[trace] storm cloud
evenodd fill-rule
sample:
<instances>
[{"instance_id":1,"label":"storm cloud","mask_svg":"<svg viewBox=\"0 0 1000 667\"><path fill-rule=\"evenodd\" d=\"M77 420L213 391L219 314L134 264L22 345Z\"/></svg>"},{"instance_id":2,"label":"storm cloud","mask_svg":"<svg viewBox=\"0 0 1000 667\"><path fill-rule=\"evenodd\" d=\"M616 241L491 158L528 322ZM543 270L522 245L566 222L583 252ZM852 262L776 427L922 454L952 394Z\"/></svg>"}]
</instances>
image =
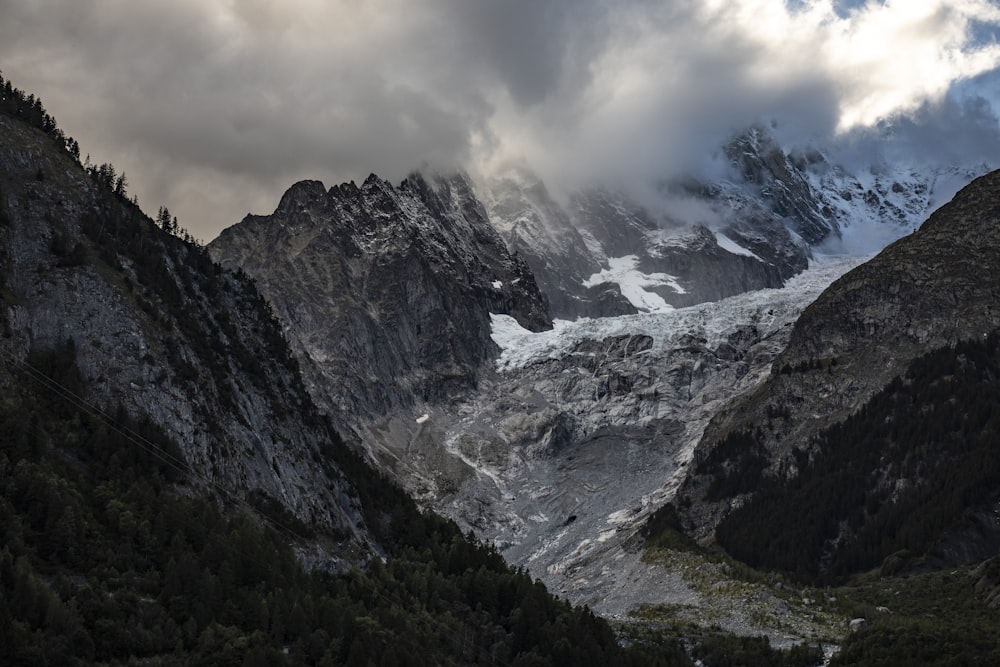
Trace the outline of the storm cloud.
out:
<instances>
[{"instance_id":1,"label":"storm cloud","mask_svg":"<svg viewBox=\"0 0 1000 667\"><path fill-rule=\"evenodd\" d=\"M776 122L785 140L822 142L891 127L900 145L925 146L915 152L995 147L1000 8L988 0L849 2L586 0L540 2L536 0L342 0L230 1L0 0L0 70L17 85L41 96L49 111L97 162L110 161L129 175L130 189L148 211L165 203L195 235L207 240L248 212L270 212L285 188L297 179L360 180L372 171L394 181L421 166L483 173L509 162L528 164L559 189L595 181L615 184L649 182L703 166L727 135L762 119Z\"/></svg>"}]
</instances>

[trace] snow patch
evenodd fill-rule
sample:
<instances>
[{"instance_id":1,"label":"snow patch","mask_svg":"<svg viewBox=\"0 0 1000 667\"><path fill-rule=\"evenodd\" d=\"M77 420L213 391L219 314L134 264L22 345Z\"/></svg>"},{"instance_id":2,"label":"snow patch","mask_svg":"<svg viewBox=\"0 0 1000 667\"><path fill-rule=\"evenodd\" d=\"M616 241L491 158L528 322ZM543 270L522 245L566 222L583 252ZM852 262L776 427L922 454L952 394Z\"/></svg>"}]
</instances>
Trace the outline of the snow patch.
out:
<instances>
[{"instance_id":1,"label":"snow patch","mask_svg":"<svg viewBox=\"0 0 1000 667\"><path fill-rule=\"evenodd\" d=\"M507 349L516 348L521 340L534 334L530 331L520 325L514 317L504 314L498 314L490 313L491 323L491 339L502 349Z\"/></svg>"},{"instance_id":2,"label":"snow patch","mask_svg":"<svg viewBox=\"0 0 1000 667\"><path fill-rule=\"evenodd\" d=\"M629 520L632 514L632 511L628 509L624 509L611 513L607 518L607 523L610 524L617 525L625 523Z\"/></svg>"},{"instance_id":3,"label":"snow patch","mask_svg":"<svg viewBox=\"0 0 1000 667\"><path fill-rule=\"evenodd\" d=\"M721 232L715 232L716 241L721 248L733 254L738 255L751 257L762 262L764 261L756 254L740 245Z\"/></svg>"},{"instance_id":4,"label":"snow patch","mask_svg":"<svg viewBox=\"0 0 1000 667\"><path fill-rule=\"evenodd\" d=\"M608 259L609 268L592 275L583 283L583 287L592 287L606 283L614 283L619 285L622 295L635 307L646 312L662 312L674 309L660 295L646 290L647 287L668 286L678 294L684 294L685 290L677 281L676 277L663 273L645 274L636 268L638 261L637 255L627 255L622 257Z\"/></svg>"},{"instance_id":5,"label":"snow patch","mask_svg":"<svg viewBox=\"0 0 1000 667\"><path fill-rule=\"evenodd\" d=\"M653 338L654 352L660 353L679 345L686 336L704 337L707 346L714 348L723 342L741 323L754 322L764 335L794 321L805 305L813 301L831 282L867 259L860 257L825 256L817 254L809 269L788 280L784 288L759 290L738 295L719 301L663 311L594 319L584 318L575 321L555 320L550 331L533 332L523 329L512 316L491 314L492 324L491 336L502 351L496 367L502 372L520 368L548 358L557 359L572 353L575 346L583 340L602 340L613 336L646 334Z\"/></svg>"}]
</instances>

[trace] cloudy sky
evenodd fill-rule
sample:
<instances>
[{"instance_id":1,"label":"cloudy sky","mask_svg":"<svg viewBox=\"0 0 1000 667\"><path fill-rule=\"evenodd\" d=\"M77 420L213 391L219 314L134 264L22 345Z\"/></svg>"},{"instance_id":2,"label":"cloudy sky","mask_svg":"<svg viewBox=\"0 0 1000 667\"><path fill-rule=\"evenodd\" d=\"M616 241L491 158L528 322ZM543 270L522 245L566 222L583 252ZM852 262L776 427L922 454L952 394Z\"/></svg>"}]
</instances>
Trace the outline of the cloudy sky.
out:
<instances>
[{"instance_id":1,"label":"cloudy sky","mask_svg":"<svg viewBox=\"0 0 1000 667\"><path fill-rule=\"evenodd\" d=\"M509 163L528 163L558 189L594 181L637 182L700 168L727 135L758 120L776 121L784 141L864 143L874 128L891 128L906 153L936 159L1000 158L1000 1L987 0L317 0L0 0L0 71L17 85L39 96L61 125L96 162L110 161L128 174L130 189L149 213L165 203L196 236L208 240L249 212L269 214L288 185L304 177L334 182L364 179L371 171L395 181L420 166L485 173Z\"/></svg>"}]
</instances>

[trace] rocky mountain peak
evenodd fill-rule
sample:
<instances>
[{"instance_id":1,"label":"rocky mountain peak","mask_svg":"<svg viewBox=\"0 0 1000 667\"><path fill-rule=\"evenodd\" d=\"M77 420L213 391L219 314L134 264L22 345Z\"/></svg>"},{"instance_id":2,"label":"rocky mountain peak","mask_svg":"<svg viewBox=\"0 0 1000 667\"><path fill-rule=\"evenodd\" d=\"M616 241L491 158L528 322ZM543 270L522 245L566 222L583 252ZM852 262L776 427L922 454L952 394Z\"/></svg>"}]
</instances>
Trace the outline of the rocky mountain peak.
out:
<instances>
[{"instance_id":1,"label":"rocky mountain peak","mask_svg":"<svg viewBox=\"0 0 1000 667\"><path fill-rule=\"evenodd\" d=\"M809 244L814 245L821 243L831 234L838 234L838 227L832 209L825 205L813 190L805 174L808 161L793 160L763 127L752 127L745 133L732 140L725 148L725 154L737 169L746 183L752 185L774 213L788 221L792 229ZM823 161L822 154L814 153L813 158Z\"/></svg>"},{"instance_id":2,"label":"rocky mountain peak","mask_svg":"<svg viewBox=\"0 0 1000 667\"><path fill-rule=\"evenodd\" d=\"M497 351L490 337L490 313L508 314L533 331L552 325L529 268L505 246L463 175L427 175L414 173L396 187L372 174L359 189L348 183L329 189L324 204L293 213L282 205L270 216L253 216L223 232L209 249L223 265L238 266L253 276L282 319L315 397L324 407L347 422L357 424L419 401L433 401L473 387ZM301 193L315 194L321 186L297 184L282 200L297 200ZM287 226L299 215L306 224Z\"/></svg>"},{"instance_id":3,"label":"rocky mountain peak","mask_svg":"<svg viewBox=\"0 0 1000 667\"><path fill-rule=\"evenodd\" d=\"M340 442L314 408L272 313L249 280L216 267L203 249L163 232L127 198L107 188L50 138L19 121L0 114L0 320L3 330L0 353L7 361L0 372L0 385L13 395L26 380L24 370L41 359L54 359L72 371L74 396L86 401L88 414L123 414L139 423L149 423L179 446L178 458L198 492L266 497L298 518L345 536L347 546L363 544L368 538L355 492L333 459L324 459ZM290 216L303 216L323 194L321 183L299 183L281 203ZM288 230L271 230L276 235L289 235Z\"/></svg>"},{"instance_id":4,"label":"rocky mountain peak","mask_svg":"<svg viewBox=\"0 0 1000 667\"><path fill-rule=\"evenodd\" d=\"M326 191L322 182L315 180L303 180L292 185L283 195L278 205L278 209L288 214L296 212L326 200Z\"/></svg>"}]
</instances>

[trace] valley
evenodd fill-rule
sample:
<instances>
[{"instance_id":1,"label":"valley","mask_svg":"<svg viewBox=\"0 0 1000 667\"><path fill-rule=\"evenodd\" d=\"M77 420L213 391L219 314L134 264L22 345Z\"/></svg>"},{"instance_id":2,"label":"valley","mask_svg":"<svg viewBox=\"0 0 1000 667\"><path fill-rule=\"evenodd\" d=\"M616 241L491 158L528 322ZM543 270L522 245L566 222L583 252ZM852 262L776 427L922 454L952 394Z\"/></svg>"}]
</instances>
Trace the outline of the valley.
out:
<instances>
[{"instance_id":1,"label":"valley","mask_svg":"<svg viewBox=\"0 0 1000 667\"><path fill-rule=\"evenodd\" d=\"M433 660L517 664L688 664L744 654L770 664L866 664L910 655L918 662L997 657L988 635L997 617L1000 477L996 464L1000 238L1000 174L983 165L873 166L851 173L821 152L782 147L756 126L726 144L726 178L665 183L673 210L650 211L618 191L593 187L556 198L528 171L478 181L464 173L415 172L396 185L373 174L360 185L300 181L288 189L271 215L250 215L203 247L162 210L155 221L144 214L111 164L92 165L29 96L6 85L0 122L0 297L3 306L0 492L2 636L17 664L68 660L110 662L256 659L276 663L413 662L417 645L431 637Z\"/></svg>"}]
</instances>

